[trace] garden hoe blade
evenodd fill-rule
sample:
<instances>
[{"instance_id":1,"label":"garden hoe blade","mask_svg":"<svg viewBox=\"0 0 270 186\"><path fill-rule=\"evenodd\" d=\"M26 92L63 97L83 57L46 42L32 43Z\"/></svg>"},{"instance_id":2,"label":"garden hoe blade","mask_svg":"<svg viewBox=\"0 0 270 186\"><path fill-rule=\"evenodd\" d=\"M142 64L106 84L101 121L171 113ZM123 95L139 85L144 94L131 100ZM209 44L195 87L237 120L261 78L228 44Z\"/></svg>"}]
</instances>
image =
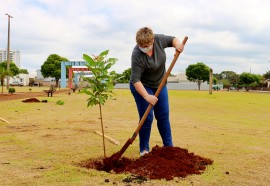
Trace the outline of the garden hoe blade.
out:
<instances>
[{"instance_id":1,"label":"garden hoe blade","mask_svg":"<svg viewBox=\"0 0 270 186\"><path fill-rule=\"evenodd\" d=\"M131 138L128 139L120 151L114 154L110 157L103 160L104 166L104 170L106 171L110 171L114 166L126 150L129 146L131 144L132 144L139 132L149 113L153 106L154 105L149 104L149 105L143 116L138 125L136 129ZM155 94L156 97L158 97L164 84L166 83L167 79L171 72L173 67L175 64L180 54L180 52L176 51L174 58L171 64L161 82ZM188 39L187 35L182 42L183 45L185 45Z\"/></svg>"}]
</instances>

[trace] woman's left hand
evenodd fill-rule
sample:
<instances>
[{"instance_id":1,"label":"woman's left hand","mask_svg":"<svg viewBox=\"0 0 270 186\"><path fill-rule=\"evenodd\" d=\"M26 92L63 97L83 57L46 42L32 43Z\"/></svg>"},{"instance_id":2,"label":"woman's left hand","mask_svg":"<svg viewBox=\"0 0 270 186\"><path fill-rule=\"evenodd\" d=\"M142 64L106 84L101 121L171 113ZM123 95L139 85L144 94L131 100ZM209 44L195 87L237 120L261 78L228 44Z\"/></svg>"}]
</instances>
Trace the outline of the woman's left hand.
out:
<instances>
[{"instance_id":1,"label":"woman's left hand","mask_svg":"<svg viewBox=\"0 0 270 186\"><path fill-rule=\"evenodd\" d=\"M179 53L183 52L184 48L184 45L182 44L178 44L180 45L176 45L175 49L177 50L175 51L181 52Z\"/></svg>"}]
</instances>

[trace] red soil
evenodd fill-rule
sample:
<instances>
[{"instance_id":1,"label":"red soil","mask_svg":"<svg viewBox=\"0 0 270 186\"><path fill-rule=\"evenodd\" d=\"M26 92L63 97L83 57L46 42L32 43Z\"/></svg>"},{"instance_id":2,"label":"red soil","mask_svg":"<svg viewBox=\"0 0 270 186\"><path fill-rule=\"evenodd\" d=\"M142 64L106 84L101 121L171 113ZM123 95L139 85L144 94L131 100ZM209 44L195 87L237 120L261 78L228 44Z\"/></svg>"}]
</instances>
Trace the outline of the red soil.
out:
<instances>
[{"instance_id":1,"label":"red soil","mask_svg":"<svg viewBox=\"0 0 270 186\"><path fill-rule=\"evenodd\" d=\"M41 102L36 98L30 98L28 99L21 101L25 103L39 102Z\"/></svg>"},{"instance_id":2,"label":"red soil","mask_svg":"<svg viewBox=\"0 0 270 186\"><path fill-rule=\"evenodd\" d=\"M123 157L118 162L114 162L114 166L111 168L111 172L120 173L128 173L145 178L152 179L162 179L171 180L175 177L185 177L191 174L201 174L205 170L206 166L212 164L213 162L212 160L198 156L193 153L189 153L187 149L183 149L178 147L163 147L155 146L150 153L143 156L137 159L130 159ZM104 167L108 172L106 165L103 164L107 161L93 160L88 160L82 164L83 167L100 170L104 170Z\"/></svg>"},{"instance_id":3,"label":"red soil","mask_svg":"<svg viewBox=\"0 0 270 186\"><path fill-rule=\"evenodd\" d=\"M23 99L37 97L47 97L47 94L46 93L42 91L43 92L20 92L11 94L3 93L5 94L0 93L0 101L7 101L12 100ZM72 91L69 89L57 89L57 91L52 95L54 96L56 94L65 93L69 93ZM48 87L44 87L44 89L48 89Z\"/></svg>"}]
</instances>

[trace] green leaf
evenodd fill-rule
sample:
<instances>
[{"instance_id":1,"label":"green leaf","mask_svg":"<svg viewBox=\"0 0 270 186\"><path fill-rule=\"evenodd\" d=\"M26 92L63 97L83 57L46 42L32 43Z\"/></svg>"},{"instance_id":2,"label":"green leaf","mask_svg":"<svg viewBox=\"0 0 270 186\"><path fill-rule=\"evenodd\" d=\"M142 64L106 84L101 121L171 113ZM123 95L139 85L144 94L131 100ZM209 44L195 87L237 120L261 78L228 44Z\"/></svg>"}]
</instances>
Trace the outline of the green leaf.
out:
<instances>
[{"instance_id":1,"label":"green leaf","mask_svg":"<svg viewBox=\"0 0 270 186\"><path fill-rule=\"evenodd\" d=\"M118 59L116 58L109 58L107 61L107 62L115 64Z\"/></svg>"},{"instance_id":2,"label":"green leaf","mask_svg":"<svg viewBox=\"0 0 270 186\"><path fill-rule=\"evenodd\" d=\"M111 68L113 64L112 63L108 63L105 67L106 70Z\"/></svg>"},{"instance_id":3,"label":"green leaf","mask_svg":"<svg viewBox=\"0 0 270 186\"><path fill-rule=\"evenodd\" d=\"M89 95L89 98L87 100L87 107L92 106L99 104L104 105L107 99L111 97L112 97L113 83L113 77L108 71L115 63L117 60L116 58L112 58L106 59L107 54L108 56L109 50L105 50L97 56L95 56L92 58L84 53L83 57L87 62L87 66L92 72L94 77L88 78L83 77L83 79L89 84L83 89L82 93Z\"/></svg>"},{"instance_id":4,"label":"green leaf","mask_svg":"<svg viewBox=\"0 0 270 186\"><path fill-rule=\"evenodd\" d=\"M106 50L102 52L102 54L101 52L99 56L103 56L101 57L108 55L109 51L110 50Z\"/></svg>"},{"instance_id":5,"label":"green leaf","mask_svg":"<svg viewBox=\"0 0 270 186\"><path fill-rule=\"evenodd\" d=\"M87 62L89 62L87 63L91 66L95 66L95 62L91 57L86 54L83 54L83 59Z\"/></svg>"}]
</instances>

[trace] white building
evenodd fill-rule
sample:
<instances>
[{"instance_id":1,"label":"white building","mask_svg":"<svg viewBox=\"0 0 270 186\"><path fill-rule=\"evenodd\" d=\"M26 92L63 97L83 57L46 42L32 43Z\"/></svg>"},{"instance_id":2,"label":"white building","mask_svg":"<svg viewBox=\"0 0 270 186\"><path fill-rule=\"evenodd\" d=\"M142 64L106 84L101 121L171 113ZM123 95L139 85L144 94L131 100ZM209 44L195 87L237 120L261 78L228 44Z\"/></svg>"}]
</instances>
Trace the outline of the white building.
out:
<instances>
[{"instance_id":1,"label":"white building","mask_svg":"<svg viewBox=\"0 0 270 186\"><path fill-rule=\"evenodd\" d=\"M177 75L173 76L169 76L167 80L168 82L173 83L190 82L188 79L187 81L187 77L185 73L183 72L179 72Z\"/></svg>"},{"instance_id":2,"label":"white building","mask_svg":"<svg viewBox=\"0 0 270 186\"><path fill-rule=\"evenodd\" d=\"M20 51L14 50L10 50L10 55L9 53L10 61L14 63L15 63L15 64L19 69L20 67ZM0 49L0 62L8 61L7 60L7 50L5 49Z\"/></svg>"},{"instance_id":3,"label":"white building","mask_svg":"<svg viewBox=\"0 0 270 186\"><path fill-rule=\"evenodd\" d=\"M13 77L10 77L10 82L9 80L10 83L17 82L23 83L24 86L28 86L29 84L29 74L19 74Z\"/></svg>"}]
</instances>

